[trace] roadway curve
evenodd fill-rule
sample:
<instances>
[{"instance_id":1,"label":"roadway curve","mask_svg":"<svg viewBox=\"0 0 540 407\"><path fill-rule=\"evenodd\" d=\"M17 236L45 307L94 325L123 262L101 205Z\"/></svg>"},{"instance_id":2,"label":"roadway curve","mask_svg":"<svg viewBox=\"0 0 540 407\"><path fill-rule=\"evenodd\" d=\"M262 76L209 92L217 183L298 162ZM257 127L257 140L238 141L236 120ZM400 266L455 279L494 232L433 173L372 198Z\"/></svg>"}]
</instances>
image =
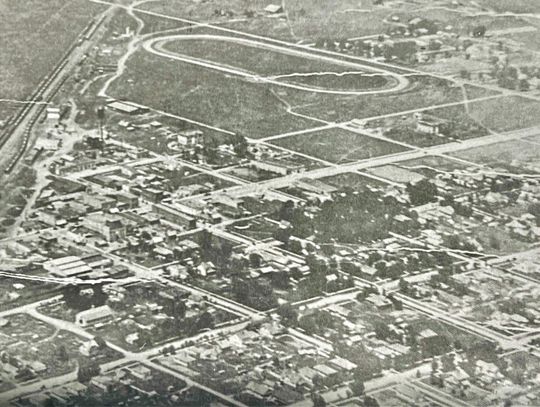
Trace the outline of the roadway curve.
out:
<instances>
[{"instance_id":1,"label":"roadway curve","mask_svg":"<svg viewBox=\"0 0 540 407\"><path fill-rule=\"evenodd\" d=\"M143 46L146 51L162 57L175 60L245 78L256 83L266 83L278 86L316 93L352 96L375 94L393 93L406 89L409 85L409 81L403 76L388 70L374 68L360 63L347 61L291 48L238 37L224 36L203 34L189 35L176 34L151 39L144 42ZM167 43L182 40L209 40L231 42L255 48L269 50L280 53L334 64L391 77L396 81L395 86L377 89L361 90L343 90L327 89L294 83L280 81L270 77L266 77L233 67L206 60L175 53L164 48Z\"/></svg>"}]
</instances>

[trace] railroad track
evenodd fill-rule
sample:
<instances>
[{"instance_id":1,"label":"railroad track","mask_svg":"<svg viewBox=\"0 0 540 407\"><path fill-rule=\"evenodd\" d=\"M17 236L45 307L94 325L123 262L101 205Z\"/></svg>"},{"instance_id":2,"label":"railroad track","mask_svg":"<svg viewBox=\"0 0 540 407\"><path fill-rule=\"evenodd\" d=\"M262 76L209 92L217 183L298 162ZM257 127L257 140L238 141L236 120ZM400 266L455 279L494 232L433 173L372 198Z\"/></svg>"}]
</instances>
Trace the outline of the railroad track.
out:
<instances>
[{"instance_id":1,"label":"railroad track","mask_svg":"<svg viewBox=\"0 0 540 407\"><path fill-rule=\"evenodd\" d=\"M59 61L51 73L46 76L38 85L29 98L29 103L24 105L19 111L7 124L7 130L0 134L0 149L2 149L22 123L30 115L32 115L29 121L25 126L21 145L8 164L4 171L7 174L11 173L25 153L28 146L33 127L36 123L48 104L64 84L68 78L67 74L63 73L64 68L67 66L74 51L81 45L83 41L88 40L95 32L105 19L105 14L97 21L91 21L83 30L70 46L64 55ZM65 76L58 81L58 78L63 74Z\"/></svg>"}]
</instances>

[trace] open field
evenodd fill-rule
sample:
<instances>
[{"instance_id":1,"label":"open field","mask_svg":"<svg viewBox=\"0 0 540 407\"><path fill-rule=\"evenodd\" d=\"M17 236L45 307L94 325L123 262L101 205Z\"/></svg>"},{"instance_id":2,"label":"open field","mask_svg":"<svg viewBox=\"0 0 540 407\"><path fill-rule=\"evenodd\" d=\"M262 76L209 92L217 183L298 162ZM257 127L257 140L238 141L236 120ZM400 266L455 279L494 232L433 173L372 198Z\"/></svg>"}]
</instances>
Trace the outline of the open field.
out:
<instances>
[{"instance_id":1,"label":"open field","mask_svg":"<svg viewBox=\"0 0 540 407\"><path fill-rule=\"evenodd\" d=\"M410 77L411 87L399 92L388 94L372 94L357 96L313 95L306 93L291 94L289 101L293 106L299 106L294 110L300 113L314 116L320 119L335 121L344 121L397 113L408 110L426 108L435 105L462 101L463 97L461 89L452 86L450 82L433 78L419 77Z\"/></svg>"},{"instance_id":2,"label":"open field","mask_svg":"<svg viewBox=\"0 0 540 407\"><path fill-rule=\"evenodd\" d=\"M522 169L526 172L536 171L540 171L540 148L535 148L529 143L519 140L514 140L508 142L498 143L468 150L459 153L451 154L457 157L481 164L485 164L491 167L495 167L513 169Z\"/></svg>"},{"instance_id":3,"label":"open field","mask_svg":"<svg viewBox=\"0 0 540 407\"><path fill-rule=\"evenodd\" d=\"M328 89L335 89L358 90L384 87L388 80L383 76L364 76L362 71L342 62L329 62L318 60L306 53L307 57L292 54L290 50L283 47L278 51L265 48L265 44L252 42L244 38L203 34L205 35L188 35L176 36L169 40L155 44L157 48L174 54L202 59L209 62L222 64L281 81L300 83Z\"/></svg>"},{"instance_id":4,"label":"open field","mask_svg":"<svg viewBox=\"0 0 540 407\"><path fill-rule=\"evenodd\" d=\"M540 102L517 96L490 99L477 102L472 102L468 104L468 111L465 105L454 106L430 110L426 110L425 112L443 119L463 122L472 120L479 125L496 132L503 132L536 126L540 124Z\"/></svg>"},{"instance_id":5,"label":"open field","mask_svg":"<svg viewBox=\"0 0 540 407\"><path fill-rule=\"evenodd\" d=\"M506 0L476 0L476 2L484 7L492 9L496 11L504 12L525 13L530 13L538 11L538 5L535 1L527 0L514 0L510 1Z\"/></svg>"},{"instance_id":6,"label":"open field","mask_svg":"<svg viewBox=\"0 0 540 407\"><path fill-rule=\"evenodd\" d=\"M99 11L104 10L103 6L83 0L52 0L45 2L37 0L29 0L22 2L7 0L0 0L0 9L2 13L2 27L0 31L0 47L4 50L16 50L16 52L3 52L0 61L0 86L3 98L18 99L24 99L28 97L43 77L49 73L64 54L66 50ZM0 104L0 120L6 112L12 105Z\"/></svg>"},{"instance_id":7,"label":"open field","mask_svg":"<svg viewBox=\"0 0 540 407\"><path fill-rule=\"evenodd\" d=\"M272 142L273 144L335 163L342 163L405 151L406 149L400 146L371 138L341 129L329 129L326 130L278 139Z\"/></svg>"},{"instance_id":8,"label":"open field","mask_svg":"<svg viewBox=\"0 0 540 407\"><path fill-rule=\"evenodd\" d=\"M447 159L443 157L437 156L427 156L419 159L404 161L400 162L398 166L407 169L421 169L421 167L430 167L434 168L438 170L447 171L453 171L466 168L466 166L457 161Z\"/></svg>"},{"instance_id":9,"label":"open field","mask_svg":"<svg viewBox=\"0 0 540 407\"><path fill-rule=\"evenodd\" d=\"M111 85L109 95L119 98L123 98L155 108L205 123L227 130L241 133L249 137L259 138L283 132L297 130L314 126L316 122L287 113L286 107L272 92L271 86L249 83L239 78L226 77L220 73L177 61L170 61L150 55L145 52L138 52L129 62L125 75ZM133 80L134 84L128 83L129 79Z\"/></svg>"},{"instance_id":10,"label":"open field","mask_svg":"<svg viewBox=\"0 0 540 407\"><path fill-rule=\"evenodd\" d=\"M373 0L363 0L360 8L358 0L344 0L337 3L318 0L297 0L287 1L285 5L286 18L274 18L265 15L264 8L267 4L276 3L269 0L211 0L203 2L186 2L179 0L164 2L154 2L142 5L141 8L173 16L189 18L201 21L219 21L214 13L216 9L231 13L230 17L220 17L223 22L233 19L241 19L228 24L229 27L275 38L296 41L303 39L312 40L322 37L350 38L368 35L374 35L384 32L388 25L383 21L389 12L388 8L373 6Z\"/></svg>"},{"instance_id":11,"label":"open field","mask_svg":"<svg viewBox=\"0 0 540 407\"><path fill-rule=\"evenodd\" d=\"M141 20L144 22L144 26L140 33L143 35L153 34L155 33L186 27L187 24L177 21L156 16L143 13L135 12L134 14Z\"/></svg>"}]
</instances>

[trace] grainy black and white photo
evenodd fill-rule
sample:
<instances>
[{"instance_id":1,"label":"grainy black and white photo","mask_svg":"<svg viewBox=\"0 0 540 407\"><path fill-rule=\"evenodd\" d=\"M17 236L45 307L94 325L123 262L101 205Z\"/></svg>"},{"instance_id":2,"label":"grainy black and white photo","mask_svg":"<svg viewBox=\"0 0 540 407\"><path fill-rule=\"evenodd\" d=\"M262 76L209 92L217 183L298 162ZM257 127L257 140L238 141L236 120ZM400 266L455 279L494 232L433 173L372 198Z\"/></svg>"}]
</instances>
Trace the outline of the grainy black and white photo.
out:
<instances>
[{"instance_id":1,"label":"grainy black and white photo","mask_svg":"<svg viewBox=\"0 0 540 407\"><path fill-rule=\"evenodd\" d=\"M0 407L540 407L540 0L0 0Z\"/></svg>"}]
</instances>

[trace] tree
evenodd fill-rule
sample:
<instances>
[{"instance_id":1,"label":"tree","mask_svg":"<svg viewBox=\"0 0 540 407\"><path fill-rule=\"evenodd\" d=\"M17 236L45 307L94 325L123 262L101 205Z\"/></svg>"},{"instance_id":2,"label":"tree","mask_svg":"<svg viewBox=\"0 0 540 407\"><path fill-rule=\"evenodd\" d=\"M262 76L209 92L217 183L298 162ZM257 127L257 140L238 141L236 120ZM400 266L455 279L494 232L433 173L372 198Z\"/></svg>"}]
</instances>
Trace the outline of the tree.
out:
<instances>
[{"instance_id":1,"label":"tree","mask_svg":"<svg viewBox=\"0 0 540 407\"><path fill-rule=\"evenodd\" d=\"M65 345L62 344L58 346L56 350L56 355L59 361L65 362L69 361L69 355L65 346Z\"/></svg>"},{"instance_id":2,"label":"tree","mask_svg":"<svg viewBox=\"0 0 540 407\"><path fill-rule=\"evenodd\" d=\"M93 339L99 347L100 348L102 349L107 347L106 341L101 336L97 335L96 337L95 335Z\"/></svg>"},{"instance_id":3,"label":"tree","mask_svg":"<svg viewBox=\"0 0 540 407\"><path fill-rule=\"evenodd\" d=\"M367 407L380 407L380 406L377 400L374 398L370 396L366 396L364 400L364 406Z\"/></svg>"},{"instance_id":4,"label":"tree","mask_svg":"<svg viewBox=\"0 0 540 407\"><path fill-rule=\"evenodd\" d=\"M519 82L518 86L520 91L528 91L530 88L530 84L527 79L521 79Z\"/></svg>"},{"instance_id":5,"label":"tree","mask_svg":"<svg viewBox=\"0 0 540 407\"><path fill-rule=\"evenodd\" d=\"M289 221L292 219L294 211L294 203L292 200L288 200L281 205L278 216L280 220L284 220Z\"/></svg>"},{"instance_id":6,"label":"tree","mask_svg":"<svg viewBox=\"0 0 540 407\"><path fill-rule=\"evenodd\" d=\"M298 313L296 309L289 303L286 303L278 307L277 312L278 314L281 318L284 325L289 326L287 325L292 325L297 322L298 318Z\"/></svg>"},{"instance_id":7,"label":"tree","mask_svg":"<svg viewBox=\"0 0 540 407\"><path fill-rule=\"evenodd\" d=\"M314 407L324 407L327 405L325 400L324 399L320 394L316 393L312 393L311 397L312 398L313 406Z\"/></svg>"},{"instance_id":8,"label":"tree","mask_svg":"<svg viewBox=\"0 0 540 407\"><path fill-rule=\"evenodd\" d=\"M427 179L424 179L415 183L408 183L406 188L412 205L415 206L423 205L437 200L438 190L436 185L431 182Z\"/></svg>"},{"instance_id":9,"label":"tree","mask_svg":"<svg viewBox=\"0 0 540 407\"><path fill-rule=\"evenodd\" d=\"M383 339L388 339L390 335L390 330L388 327L388 325L382 322L377 322L375 325L374 330L377 338L382 340Z\"/></svg>"},{"instance_id":10,"label":"tree","mask_svg":"<svg viewBox=\"0 0 540 407\"><path fill-rule=\"evenodd\" d=\"M233 149L236 155L240 158L246 158L249 154L248 149L248 145L247 141L245 137L238 134L236 140L234 140Z\"/></svg>"},{"instance_id":11,"label":"tree","mask_svg":"<svg viewBox=\"0 0 540 407\"><path fill-rule=\"evenodd\" d=\"M196 323L196 328L198 331L210 328L214 325L214 317L210 313L206 311L200 315Z\"/></svg>"},{"instance_id":12,"label":"tree","mask_svg":"<svg viewBox=\"0 0 540 407\"><path fill-rule=\"evenodd\" d=\"M471 77L471 75L469 71L465 69L461 69L460 72L460 77L463 79L467 79L468 81Z\"/></svg>"},{"instance_id":13,"label":"tree","mask_svg":"<svg viewBox=\"0 0 540 407\"><path fill-rule=\"evenodd\" d=\"M99 364L95 362L92 362L85 366L81 366L78 371L78 381L81 382L86 382L90 380L91 378L96 376L100 374L100 368Z\"/></svg>"},{"instance_id":14,"label":"tree","mask_svg":"<svg viewBox=\"0 0 540 407\"><path fill-rule=\"evenodd\" d=\"M359 396L363 395L365 392L365 385L363 381L361 380L355 380L351 383L350 387L354 395Z\"/></svg>"},{"instance_id":15,"label":"tree","mask_svg":"<svg viewBox=\"0 0 540 407\"><path fill-rule=\"evenodd\" d=\"M484 37L486 33L487 29L486 26L482 25L480 25L473 28L472 35L475 37Z\"/></svg>"},{"instance_id":16,"label":"tree","mask_svg":"<svg viewBox=\"0 0 540 407\"><path fill-rule=\"evenodd\" d=\"M262 261L262 256L257 253L252 252L252 253L249 254L249 260L251 267L252 267L256 268L261 267Z\"/></svg>"},{"instance_id":17,"label":"tree","mask_svg":"<svg viewBox=\"0 0 540 407\"><path fill-rule=\"evenodd\" d=\"M410 287L408 282L403 278L400 278L399 283L399 287L400 291L406 294L407 293L408 293Z\"/></svg>"}]
</instances>

